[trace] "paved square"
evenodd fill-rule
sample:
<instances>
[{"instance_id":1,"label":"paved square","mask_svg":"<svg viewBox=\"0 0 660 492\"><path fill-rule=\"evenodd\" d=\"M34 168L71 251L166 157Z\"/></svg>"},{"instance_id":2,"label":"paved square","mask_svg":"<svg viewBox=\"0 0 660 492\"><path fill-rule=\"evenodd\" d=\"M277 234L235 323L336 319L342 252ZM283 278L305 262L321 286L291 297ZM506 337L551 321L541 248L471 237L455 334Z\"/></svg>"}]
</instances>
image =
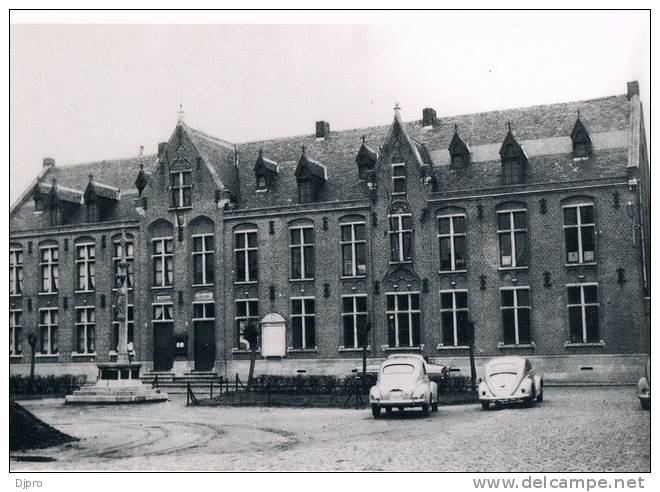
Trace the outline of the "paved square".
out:
<instances>
[{"instance_id":1,"label":"paved square","mask_svg":"<svg viewBox=\"0 0 660 492\"><path fill-rule=\"evenodd\" d=\"M11 453L53 457L56 461L36 463L10 460L10 470L274 470L514 471L522 472L581 471L650 472L650 412L641 410L634 387L590 387L585 388L547 388L545 401L531 408L514 407L485 411L478 405L443 407L429 418L422 418L416 410L378 420L372 419L370 410L267 408L185 407L185 398L175 397L169 403L138 406L90 407L65 407L62 400L21 402L38 417L62 431L82 439L69 445L24 453Z\"/></svg>"}]
</instances>

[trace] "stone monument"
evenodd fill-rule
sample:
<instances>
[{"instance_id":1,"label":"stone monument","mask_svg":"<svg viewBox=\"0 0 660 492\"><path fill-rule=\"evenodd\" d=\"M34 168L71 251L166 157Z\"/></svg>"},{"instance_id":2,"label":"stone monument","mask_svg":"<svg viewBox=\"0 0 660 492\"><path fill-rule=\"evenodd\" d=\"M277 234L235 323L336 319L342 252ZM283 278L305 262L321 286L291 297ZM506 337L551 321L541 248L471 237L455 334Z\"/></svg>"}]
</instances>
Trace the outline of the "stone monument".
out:
<instances>
[{"instance_id":1,"label":"stone monument","mask_svg":"<svg viewBox=\"0 0 660 492\"><path fill-rule=\"evenodd\" d=\"M117 288L114 301L114 318L119 324L118 336L117 357L116 362L105 362L97 364L99 372L97 381L94 385L84 386L72 394L65 397L65 404L140 403L167 401L168 396L159 389L150 387L142 383L140 379L140 372L141 364L132 362L128 347L128 304L127 300L129 276L128 265L126 258L126 232L122 229L122 237L120 241L121 257L117 270Z\"/></svg>"}]
</instances>

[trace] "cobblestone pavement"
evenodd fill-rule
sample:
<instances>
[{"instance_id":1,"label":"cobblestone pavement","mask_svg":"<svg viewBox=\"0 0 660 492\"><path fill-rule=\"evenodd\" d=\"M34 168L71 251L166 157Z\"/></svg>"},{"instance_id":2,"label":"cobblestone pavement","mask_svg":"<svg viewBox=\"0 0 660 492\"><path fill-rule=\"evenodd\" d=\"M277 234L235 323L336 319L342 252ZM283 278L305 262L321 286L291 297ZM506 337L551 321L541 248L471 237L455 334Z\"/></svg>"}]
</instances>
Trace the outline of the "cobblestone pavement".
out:
<instances>
[{"instance_id":1,"label":"cobblestone pavement","mask_svg":"<svg viewBox=\"0 0 660 492\"><path fill-rule=\"evenodd\" d=\"M25 406L40 418L64 432L80 438L78 443L13 455L32 455L55 458L50 462L10 461L10 470L369 470L422 471L501 471L538 472L597 471L647 472L650 468L650 412L641 410L633 387L592 387L588 388L546 388L545 401L530 408L514 407L483 411L479 405L442 407L429 418L422 418L418 411L409 410L375 421L368 410L269 408L185 407L185 399L174 397L171 402L139 406L87 407L64 406L61 400L24 401Z\"/></svg>"}]
</instances>

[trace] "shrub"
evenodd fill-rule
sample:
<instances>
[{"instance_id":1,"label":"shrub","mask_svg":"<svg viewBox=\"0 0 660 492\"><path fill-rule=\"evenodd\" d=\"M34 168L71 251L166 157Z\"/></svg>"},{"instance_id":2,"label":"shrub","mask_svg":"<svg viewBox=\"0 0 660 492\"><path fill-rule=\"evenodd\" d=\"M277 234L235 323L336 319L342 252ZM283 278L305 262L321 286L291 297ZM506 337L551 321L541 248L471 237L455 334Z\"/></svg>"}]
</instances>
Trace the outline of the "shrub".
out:
<instances>
[{"instance_id":1,"label":"shrub","mask_svg":"<svg viewBox=\"0 0 660 492\"><path fill-rule=\"evenodd\" d=\"M13 375L10 376L10 395L21 395L32 394L62 396L68 394L81 387L86 381L86 375L69 375L55 376L51 375L47 376L35 376L30 388L30 380L29 376Z\"/></svg>"}]
</instances>

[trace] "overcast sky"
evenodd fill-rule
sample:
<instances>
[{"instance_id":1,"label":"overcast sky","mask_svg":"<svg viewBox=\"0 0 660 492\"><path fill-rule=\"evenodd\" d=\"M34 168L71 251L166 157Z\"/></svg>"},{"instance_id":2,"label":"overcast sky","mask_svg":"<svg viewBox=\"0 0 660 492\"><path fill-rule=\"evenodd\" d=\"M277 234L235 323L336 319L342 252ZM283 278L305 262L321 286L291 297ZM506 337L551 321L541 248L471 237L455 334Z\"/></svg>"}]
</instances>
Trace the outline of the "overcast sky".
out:
<instances>
[{"instance_id":1,"label":"overcast sky","mask_svg":"<svg viewBox=\"0 0 660 492\"><path fill-rule=\"evenodd\" d=\"M639 80L643 102L649 102L649 27L648 12L581 12L461 13L451 12L375 16L377 25L11 25L10 30L10 170L10 203L15 200L40 170L43 156L55 157L58 165L136 155L141 144L147 153L156 153L157 142L166 140L175 127L179 103L183 104L187 124L232 142L313 133L315 120L326 119L334 130L391 123L393 103L400 102L404 120L420 119L422 107L433 106L440 116L574 100L625 93L627 80Z\"/></svg>"}]
</instances>

